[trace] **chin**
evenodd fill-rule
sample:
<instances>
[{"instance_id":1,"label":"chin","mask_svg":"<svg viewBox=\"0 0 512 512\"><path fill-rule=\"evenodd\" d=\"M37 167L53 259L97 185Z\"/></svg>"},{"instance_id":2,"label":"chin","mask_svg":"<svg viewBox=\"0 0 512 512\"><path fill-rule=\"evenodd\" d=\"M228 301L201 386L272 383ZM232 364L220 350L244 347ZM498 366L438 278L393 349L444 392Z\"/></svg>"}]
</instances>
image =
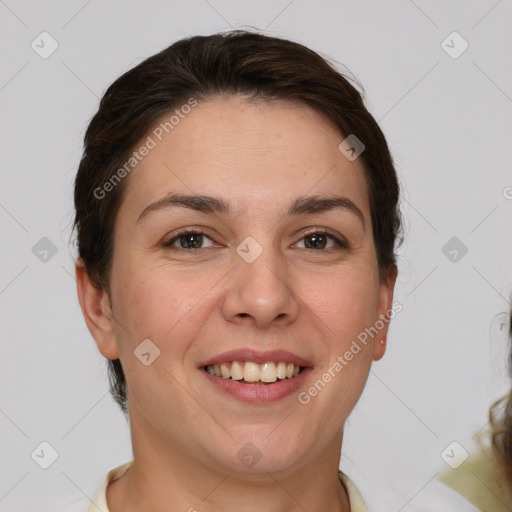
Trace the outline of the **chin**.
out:
<instances>
[{"instance_id":1,"label":"chin","mask_svg":"<svg viewBox=\"0 0 512 512\"><path fill-rule=\"evenodd\" d=\"M267 434L272 431L265 428L265 433L256 435L244 435L239 432L229 440L228 446L223 442L223 447L218 450L224 450L225 456L217 462L225 467L228 471L243 475L251 475L260 474L265 476L269 473L277 473L285 471L298 464L305 453L304 443L290 443L290 439L298 436L288 436L288 442L284 441L282 436L276 436L272 439L273 434ZM217 458L219 452L216 452Z\"/></svg>"}]
</instances>

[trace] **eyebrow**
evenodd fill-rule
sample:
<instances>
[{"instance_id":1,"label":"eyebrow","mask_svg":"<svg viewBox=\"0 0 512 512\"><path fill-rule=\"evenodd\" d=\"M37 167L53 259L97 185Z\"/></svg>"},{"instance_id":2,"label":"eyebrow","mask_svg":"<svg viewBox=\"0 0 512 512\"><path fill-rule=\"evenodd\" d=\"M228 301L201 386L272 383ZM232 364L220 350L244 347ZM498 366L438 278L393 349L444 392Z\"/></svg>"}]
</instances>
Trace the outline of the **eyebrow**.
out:
<instances>
[{"instance_id":1,"label":"eyebrow","mask_svg":"<svg viewBox=\"0 0 512 512\"><path fill-rule=\"evenodd\" d=\"M231 215L231 204L222 198L213 196L170 193L164 197L149 205L145 208L139 216L136 222L137 223L147 217L151 212L172 207L182 207L209 214ZM339 196L330 196L326 197L314 195L316 196L302 196L297 198L290 206L286 214L287 216L306 214L322 213L338 208L342 209L357 216L366 230L366 223L365 218L362 212L353 201L345 197Z\"/></svg>"}]
</instances>

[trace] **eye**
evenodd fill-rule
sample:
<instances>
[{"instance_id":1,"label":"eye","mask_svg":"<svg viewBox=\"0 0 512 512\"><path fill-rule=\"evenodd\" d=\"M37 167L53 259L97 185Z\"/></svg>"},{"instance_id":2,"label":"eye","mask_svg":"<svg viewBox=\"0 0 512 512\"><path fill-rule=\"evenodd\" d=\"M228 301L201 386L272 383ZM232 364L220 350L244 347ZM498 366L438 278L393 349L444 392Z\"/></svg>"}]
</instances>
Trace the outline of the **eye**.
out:
<instances>
[{"instance_id":1,"label":"eye","mask_svg":"<svg viewBox=\"0 0 512 512\"><path fill-rule=\"evenodd\" d=\"M162 247L167 248L174 248L180 250L195 250L208 248L213 246L213 240L202 231L188 228L181 231L168 241L162 243ZM304 246L298 248L313 249L324 249L341 248L348 249L349 247L347 242L333 235L321 230L316 230L304 235L301 240L305 240ZM203 245L205 240L209 240L210 244L206 246Z\"/></svg>"},{"instance_id":2,"label":"eye","mask_svg":"<svg viewBox=\"0 0 512 512\"><path fill-rule=\"evenodd\" d=\"M336 247L348 249L348 245L345 241L341 240L335 236L324 231L317 231L319 230L305 234L301 240L306 240L305 247L300 248L313 249L326 249L333 248L333 243L335 248ZM331 241L331 246L327 247L329 241Z\"/></svg>"},{"instance_id":3,"label":"eye","mask_svg":"<svg viewBox=\"0 0 512 512\"><path fill-rule=\"evenodd\" d=\"M176 243L180 244L174 248L186 250L189 249L200 249L205 248L202 244L206 238L212 242L212 239L202 232L197 230L189 229L185 229L180 232L170 240L166 242L162 243L162 246L168 248L174 247ZM206 247L212 247L212 244Z\"/></svg>"}]
</instances>

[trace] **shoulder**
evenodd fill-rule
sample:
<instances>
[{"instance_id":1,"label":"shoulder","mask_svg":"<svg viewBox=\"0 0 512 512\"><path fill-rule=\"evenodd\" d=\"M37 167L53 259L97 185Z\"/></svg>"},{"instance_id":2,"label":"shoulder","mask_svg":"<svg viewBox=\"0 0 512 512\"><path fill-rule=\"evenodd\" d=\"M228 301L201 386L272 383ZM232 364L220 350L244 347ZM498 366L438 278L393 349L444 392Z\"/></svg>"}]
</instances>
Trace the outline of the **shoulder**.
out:
<instances>
[{"instance_id":1,"label":"shoulder","mask_svg":"<svg viewBox=\"0 0 512 512\"><path fill-rule=\"evenodd\" d=\"M339 471L339 478L345 488L347 492L351 508L351 512L368 512L368 509L359 491L351 480L343 472Z\"/></svg>"},{"instance_id":2,"label":"shoulder","mask_svg":"<svg viewBox=\"0 0 512 512\"><path fill-rule=\"evenodd\" d=\"M485 512L509 512L512 501L512 497L506 489L503 481L499 473L496 460L483 448L471 456L461 466L456 469L445 471L439 476L439 480L464 497L471 503L478 507L477 509Z\"/></svg>"},{"instance_id":3,"label":"shoulder","mask_svg":"<svg viewBox=\"0 0 512 512\"><path fill-rule=\"evenodd\" d=\"M474 507L464 498L439 480L433 480L410 501L404 505L403 510L409 512L481 512L480 509ZM340 479L347 490L349 497L351 508L351 512L370 512L355 484L344 474L340 471Z\"/></svg>"},{"instance_id":4,"label":"shoulder","mask_svg":"<svg viewBox=\"0 0 512 512\"><path fill-rule=\"evenodd\" d=\"M414 499L415 507L407 508L408 512L430 512L435 510L437 512L481 512L481 510L473 505L464 497L437 479L433 479L427 487L420 492L416 500Z\"/></svg>"},{"instance_id":5,"label":"shoulder","mask_svg":"<svg viewBox=\"0 0 512 512\"><path fill-rule=\"evenodd\" d=\"M130 461L114 468L108 472L96 489L96 491L92 500L83 494L72 500L66 503L66 505L58 509L58 512L109 512L106 499L106 490L110 482L125 474L134 462Z\"/></svg>"},{"instance_id":6,"label":"shoulder","mask_svg":"<svg viewBox=\"0 0 512 512\"><path fill-rule=\"evenodd\" d=\"M129 470L133 463L133 461L131 461L116 467L108 472L101 485L98 489L90 505L88 512L109 512L108 509L106 497L106 490L109 484L113 481L119 478Z\"/></svg>"}]
</instances>

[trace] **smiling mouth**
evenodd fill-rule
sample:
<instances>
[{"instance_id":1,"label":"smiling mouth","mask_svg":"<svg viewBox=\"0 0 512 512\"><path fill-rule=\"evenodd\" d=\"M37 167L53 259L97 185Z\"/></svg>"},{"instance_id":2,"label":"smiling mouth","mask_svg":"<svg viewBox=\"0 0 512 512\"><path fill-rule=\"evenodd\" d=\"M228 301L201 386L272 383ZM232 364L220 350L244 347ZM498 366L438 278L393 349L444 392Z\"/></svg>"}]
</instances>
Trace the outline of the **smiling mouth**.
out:
<instances>
[{"instance_id":1,"label":"smiling mouth","mask_svg":"<svg viewBox=\"0 0 512 512\"><path fill-rule=\"evenodd\" d=\"M296 378L305 368L292 363L280 362L268 362L261 364L249 361L233 361L223 363L203 366L203 370L214 376L222 378L245 383L262 384L271 384L282 380Z\"/></svg>"}]
</instances>

